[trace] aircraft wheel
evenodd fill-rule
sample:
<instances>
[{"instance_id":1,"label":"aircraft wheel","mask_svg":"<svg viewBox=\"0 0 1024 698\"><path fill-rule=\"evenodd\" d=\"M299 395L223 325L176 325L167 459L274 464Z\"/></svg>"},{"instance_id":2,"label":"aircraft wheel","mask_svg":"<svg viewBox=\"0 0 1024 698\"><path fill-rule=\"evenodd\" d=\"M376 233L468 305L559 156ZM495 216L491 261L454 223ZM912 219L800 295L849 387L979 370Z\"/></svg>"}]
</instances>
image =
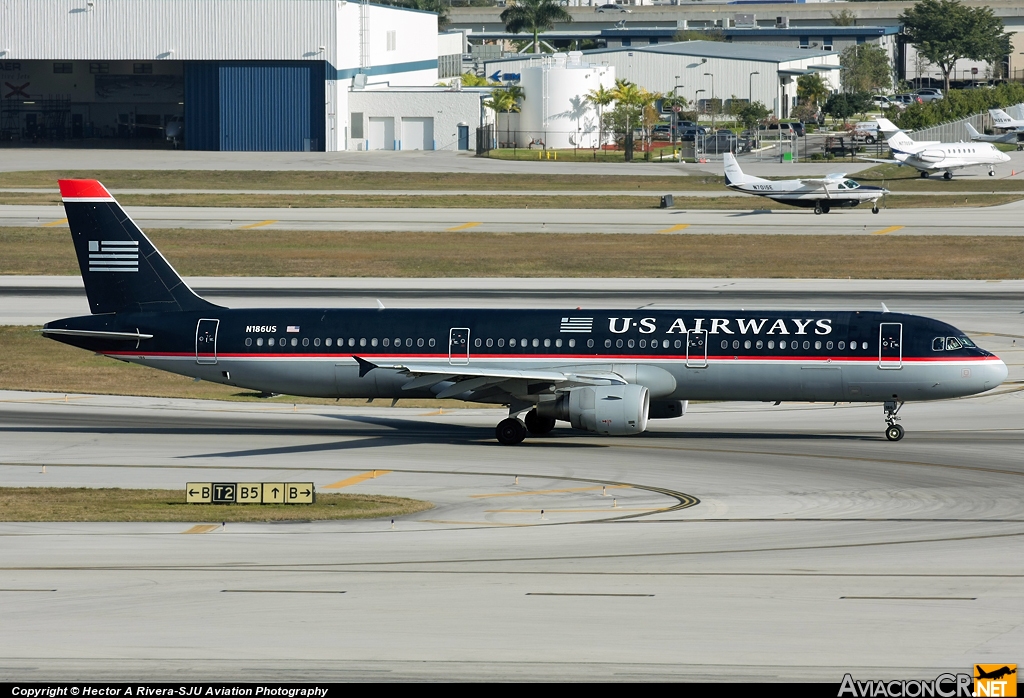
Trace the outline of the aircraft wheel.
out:
<instances>
[{"instance_id":1,"label":"aircraft wheel","mask_svg":"<svg viewBox=\"0 0 1024 698\"><path fill-rule=\"evenodd\" d=\"M525 416L525 425L530 434L539 435L544 435L550 433L554 427L556 420L551 417L543 417L539 415L535 409L531 409Z\"/></svg>"},{"instance_id":2,"label":"aircraft wheel","mask_svg":"<svg viewBox=\"0 0 1024 698\"><path fill-rule=\"evenodd\" d=\"M872 211L873 214L877 214L879 213L879 209L876 204L876 206L873 206Z\"/></svg>"},{"instance_id":3,"label":"aircraft wheel","mask_svg":"<svg viewBox=\"0 0 1024 698\"><path fill-rule=\"evenodd\" d=\"M953 177L952 173L950 171L946 171L943 175L943 178L948 181L952 179Z\"/></svg>"},{"instance_id":4,"label":"aircraft wheel","mask_svg":"<svg viewBox=\"0 0 1024 698\"><path fill-rule=\"evenodd\" d=\"M822 204L821 207L821 211L827 215L830 211L830 206L826 204Z\"/></svg>"},{"instance_id":5,"label":"aircraft wheel","mask_svg":"<svg viewBox=\"0 0 1024 698\"><path fill-rule=\"evenodd\" d=\"M903 427L898 424L892 424L887 427L885 434L887 439L894 442L902 439L905 433Z\"/></svg>"},{"instance_id":6,"label":"aircraft wheel","mask_svg":"<svg viewBox=\"0 0 1024 698\"><path fill-rule=\"evenodd\" d=\"M929 174L925 171L923 171L920 173L920 177L923 178L928 178Z\"/></svg>"},{"instance_id":7,"label":"aircraft wheel","mask_svg":"<svg viewBox=\"0 0 1024 698\"><path fill-rule=\"evenodd\" d=\"M507 418L498 423L495 430L497 441L503 445L516 445L520 443L525 439L527 432L525 425L518 418Z\"/></svg>"},{"instance_id":8,"label":"aircraft wheel","mask_svg":"<svg viewBox=\"0 0 1024 698\"><path fill-rule=\"evenodd\" d=\"M820 204L816 204L814 208L814 213L817 215L821 215L823 211L823 210Z\"/></svg>"},{"instance_id":9,"label":"aircraft wheel","mask_svg":"<svg viewBox=\"0 0 1024 698\"><path fill-rule=\"evenodd\" d=\"M991 170L988 172L989 176L995 176L995 174L994 170Z\"/></svg>"}]
</instances>

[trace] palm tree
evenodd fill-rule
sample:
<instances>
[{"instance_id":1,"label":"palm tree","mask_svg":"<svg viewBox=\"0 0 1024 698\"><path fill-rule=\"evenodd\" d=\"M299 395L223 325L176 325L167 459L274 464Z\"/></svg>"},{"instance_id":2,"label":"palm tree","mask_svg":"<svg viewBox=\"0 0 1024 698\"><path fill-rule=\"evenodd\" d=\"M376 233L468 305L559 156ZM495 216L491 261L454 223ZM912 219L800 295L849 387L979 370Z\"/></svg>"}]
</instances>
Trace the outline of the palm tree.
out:
<instances>
[{"instance_id":1,"label":"palm tree","mask_svg":"<svg viewBox=\"0 0 1024 698\"><path fill-rule=\"evenodd\" d=\"M797 88L798 96L806 102L817 106L821 101L826 100L831 90L828 85L819 73L815 73L802 76L797 80Z\"/></svg>"},{"instance_id":2,"label":"palm tree","mask_svg":"<svg viewBox=\"0 0 1024 698\"><path fill-rule=\"evenodd\" d=\"M589 91L586 96L587 100L598 107L599 125L599 137L598 148L603 147L603 109L615 101L613 91L606 88L602 85L598 89Z\"/></svg>"},{"instance_id":3,"label":"palm tree","mask_svg":"<svg viewBox=\"0 0 1024 698\"><path fill-rule=\"evenodd\" d=\"M520 111L519 101L523 95L523 91L521 87L517 86L507 86L509 87L497 88L492 91L490 99L484 101L483 105L497 112L505 112L507 116L506 121L507 130L506 141L506 145L510 140L510 120L509 115Z\"/></svg>"},{"instance_id":4,"label":"palm tree","mask_svg":"<svg viewBox=\"0 0 1024 698\"><path fill-rule=\"evenodd\" d=\"M510 0L509 6L501 13L500 18L505 24L507 32L518 33L524 30L532 31L534 54L541 53L538 35L542 31L552 30L554 22L561 22L568 23L573 21L573 17L553 0Z\"/></svg>"}]
</instances>

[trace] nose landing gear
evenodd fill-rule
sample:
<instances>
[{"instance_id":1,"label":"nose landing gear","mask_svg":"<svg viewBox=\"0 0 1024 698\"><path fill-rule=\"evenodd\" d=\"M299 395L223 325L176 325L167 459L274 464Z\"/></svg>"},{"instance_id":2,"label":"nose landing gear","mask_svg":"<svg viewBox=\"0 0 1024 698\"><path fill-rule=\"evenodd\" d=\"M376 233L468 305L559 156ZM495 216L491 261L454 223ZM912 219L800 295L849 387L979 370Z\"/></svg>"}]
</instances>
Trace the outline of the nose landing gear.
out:
<instances>
[{"instance_id":1,"label":"nose landing gear","mask_svg":"<svg viewBox=\"0 0 1024 698\"><path fill-rule=\"evenodd\" d=\"M889 401L884 403L885 420L887 424L885 435L888 441L898 441L902 439L905 433L904 428L898 424L899 418L897 414L902 407L904 403L902 402Z\"/></svg>"}]
</instances>

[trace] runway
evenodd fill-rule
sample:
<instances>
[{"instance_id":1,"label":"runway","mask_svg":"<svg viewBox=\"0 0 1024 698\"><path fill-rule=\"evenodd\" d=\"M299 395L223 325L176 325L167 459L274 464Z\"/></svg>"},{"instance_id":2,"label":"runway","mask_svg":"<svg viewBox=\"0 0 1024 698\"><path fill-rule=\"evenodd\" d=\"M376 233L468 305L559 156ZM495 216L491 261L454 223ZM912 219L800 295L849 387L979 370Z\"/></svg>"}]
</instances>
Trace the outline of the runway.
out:
<instances>
[{"instance_id":1,"label":"runway","mask_svg":"<svg viewBox=\"0 0 1024 698\"><path fill-rule=\"evenodd\" d=\"M347 408L127 398L0 393L1 473L5 485L182 487L185 481L313 479L319 491L362 472L378 475L340 490L427 498L436 508L396 521L271 524L228 524L199 535L182 535L191 524L1 524L0 582L5 633L0 638L0 680L428 680L810 680L932 678L942 670L967 671L973 662L1008 662L1024 651L1024 548L1022 392L1002 389L992 395L903 408L907 438L895 445L884 440L879 406L697 404L680 420L655 422L649 434L626 438L593 437L563 429L516 447L498 447L492 436L500 411ZM218 522L216 508L202 508L195 522Z\"/></svg>"},{"instance_id":2,"label":"runway","mask_svg":"<svg viewBox=\"0 0 1024 698\"><path fill-rule=\"evenodd\" d=\"M810 209L760 210L761 201L751 198L750 210L613 209L449 208L289 208L169 207L148 206L124 208L143 229L149 228L339 230L378 231L444 231L558 233L721 234L882 235L1024 235L1020 219L1024 201L989 207L886 209L874 216L869 207L835 210L828 214L816 215ZM0 205L0 226L66 226L64 207L49 205Z\"/></svg>"}]
</instances>

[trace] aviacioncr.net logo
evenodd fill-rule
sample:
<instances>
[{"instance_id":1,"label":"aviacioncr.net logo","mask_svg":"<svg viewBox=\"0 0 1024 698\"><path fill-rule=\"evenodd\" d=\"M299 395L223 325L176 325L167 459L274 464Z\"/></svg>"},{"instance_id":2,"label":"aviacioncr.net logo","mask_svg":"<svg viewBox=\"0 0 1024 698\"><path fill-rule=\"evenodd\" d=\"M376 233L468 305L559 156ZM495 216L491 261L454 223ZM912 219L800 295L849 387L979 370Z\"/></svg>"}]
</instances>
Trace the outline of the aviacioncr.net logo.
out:
<instances>
[{"instance_id":1,"label":"aviacioncr.net logo","mask_svg":"<svg viewBox=\"0 0 1024 698\"><path fill-rule=\"evenodd\" d=\"M964 673L944 673L931 680L893 680L887 681L877 680L857 681L848 672L843 678L838 695L839 698L846 696L854 698L876 698L880 697L893 698L973 698L972 685L972 675Z\"/></svg>"}]
</instances>

